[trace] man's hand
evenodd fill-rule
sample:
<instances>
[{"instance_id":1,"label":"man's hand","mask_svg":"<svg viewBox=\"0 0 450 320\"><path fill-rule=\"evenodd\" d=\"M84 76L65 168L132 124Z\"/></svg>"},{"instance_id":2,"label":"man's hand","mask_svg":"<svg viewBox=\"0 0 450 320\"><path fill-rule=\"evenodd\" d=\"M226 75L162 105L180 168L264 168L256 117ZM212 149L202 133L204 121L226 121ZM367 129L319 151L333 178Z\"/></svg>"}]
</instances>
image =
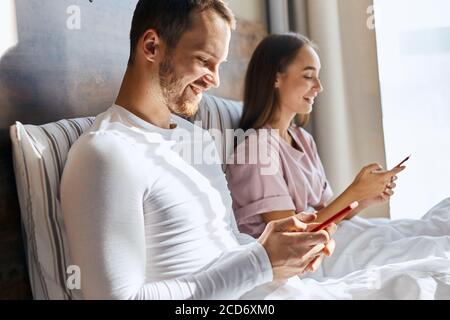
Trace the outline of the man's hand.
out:
<instances>
[{"instance_id":1,"label":"man's hand","mask_svg":"<svg viewBox=\"0 0 450 320\"><path fill-rule=\"evenodd\" d=\"M323 252L324 255L320 255L317 257L305 268L304 273L309 272L314 272L319 268L324 256L330 256L333 254L336 244L335 240L334 239L330 239L330 240L326 245L322 252ZM331 237L337 230L337 225L333 223L334 224L331 224L325 229ZM313 230L316 226L320 224L321 223L312 223L308 225L307 231Z\"/></svg>"},{"instance_id":2,"label":"man's hand","mask_svg":"<svg viewBox=\"0 0 450 320\"><path fill-rule=\"evenodd\" d=\"M269 222L265 230L258 240L265 248L272 265L273 275L274 280L284 280L296 275L302 274L309 271L315 271L319 267L322 260L322 252L327 255L331 255L335 246L334 240L330 240L330 236L335 232L336 228L334 224L324 230L317 232L309 232L316 224L305 225L305 222L309 222L315 219L315 214L300 213L294 216L279 220Z\"/></svg>"}]
</instances>

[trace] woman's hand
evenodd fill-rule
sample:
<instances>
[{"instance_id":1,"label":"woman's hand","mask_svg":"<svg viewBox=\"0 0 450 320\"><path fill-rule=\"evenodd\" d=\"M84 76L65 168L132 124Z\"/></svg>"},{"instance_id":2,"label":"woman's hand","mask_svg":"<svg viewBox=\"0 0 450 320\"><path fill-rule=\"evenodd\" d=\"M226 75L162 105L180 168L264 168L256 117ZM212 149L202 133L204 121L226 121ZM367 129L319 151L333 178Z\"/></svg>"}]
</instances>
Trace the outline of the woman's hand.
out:
<instances>
[{"instance_id":1,"label":"woman's hand","mask_svg":"<svg viewBox=\"0 0 450 320\"><path fill-rule=\"evenodd\" d=\"M394 176L391 181L393 181L392 182L388 184L386 190L381 194L377 196L370 198L365 199L360 201L359 204L360 204L360 208L364 209L375 205L380 205L390 200L390 199L394 194L394 190L396 186L397 185L393 182L398 179L397 176Z\"/></svg>"},{"instance_id":2,"label":"woman's hand","mask_svg":"<svg viewBox=\"0 0 450 320\"><path fill-rule=\"evenodd\" d=\"M389 171L381 171L382 167L376 163L363 168L354 181L347 190L351 198L355 198L359 203L358 208L344 219L349 220L363 210L369 207L382 204L388 201L394 193L394 189L396 186L395 181L399 178L395 175L405 169L405 166L397 167Z\"/></svg>"},{"instance_id":3,"label":"woman's hand","mask_svg":"<svg viewBox=\"0 0 450 320\"><path fill-rule=\"evenodd\" d=\"M360 206L371 205L386 202L393 194L393 190L396 186L394 182L397 179L396 174L404 170L405 166L399 167L395 167L394 169L387 171L382 171L382 167L378 164L372 164L363 168L349 187L348 190L353 196L355 200L360 202Z\"/></svg>"}]
</instances>

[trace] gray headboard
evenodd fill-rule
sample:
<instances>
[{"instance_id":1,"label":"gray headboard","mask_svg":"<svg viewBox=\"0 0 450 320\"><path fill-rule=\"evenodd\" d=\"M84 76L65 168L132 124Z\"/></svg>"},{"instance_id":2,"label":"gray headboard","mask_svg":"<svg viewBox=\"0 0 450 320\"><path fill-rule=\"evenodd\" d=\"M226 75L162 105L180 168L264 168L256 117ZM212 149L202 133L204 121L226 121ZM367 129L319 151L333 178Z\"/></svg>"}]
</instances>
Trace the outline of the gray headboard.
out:
<instances>
[{"instance_id":1,"label":"gray headboard","mask_svg":"<svg viewBox=\"0 0 450 320\"><path fill-rule=\"evenodd\" d=\"M12 165L11 145L9 140L8 129L16 120L26 124L42 124L65 118L71 118L98 114L110 106L116 96L129 54L129 43L128 36L132 14L137 0L20 0L15 0L11 14L16 25L1 31L2 37L6 34L17 38L17 43L12 45L6 52L0 51L0 265L0 298L27 298L31 297L27 279L20 228L19 211ZM238 28L233 35L228 62L221 74L222 87L210 93L215 95L240 100L245 69L252 51L266 33L265 26L244 21L238 21Z\"/></svg>"}]
</instances>

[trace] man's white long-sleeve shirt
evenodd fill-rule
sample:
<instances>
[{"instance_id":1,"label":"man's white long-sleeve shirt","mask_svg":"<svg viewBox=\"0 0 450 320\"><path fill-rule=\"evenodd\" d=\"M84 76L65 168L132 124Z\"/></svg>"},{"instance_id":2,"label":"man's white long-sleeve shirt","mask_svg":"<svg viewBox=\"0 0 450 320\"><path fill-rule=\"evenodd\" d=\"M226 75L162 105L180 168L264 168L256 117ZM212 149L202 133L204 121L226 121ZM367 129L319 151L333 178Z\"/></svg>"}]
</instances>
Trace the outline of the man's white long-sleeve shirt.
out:
<instances>
[{"instance_id":1,"label":"man's white long-sleeve shirt","mask_svg":"<svg viewBox=\"0 0 450 320\"><path fill-rule=\"evenodd\" d=\"M260 285L272 281L271 264L263 247L249 236L239 234L233 215L229 190L217 156L214 142L207 132L179 117L173 116L173 121L178 126L174 129L163 129L146 122L120 106L114 105L97 117L92 127L80 137L69 152L61 183L61 204L68 237L72 263L81 268L81 292L85 299L236 299Z\"/></svg>"}]
</instances>

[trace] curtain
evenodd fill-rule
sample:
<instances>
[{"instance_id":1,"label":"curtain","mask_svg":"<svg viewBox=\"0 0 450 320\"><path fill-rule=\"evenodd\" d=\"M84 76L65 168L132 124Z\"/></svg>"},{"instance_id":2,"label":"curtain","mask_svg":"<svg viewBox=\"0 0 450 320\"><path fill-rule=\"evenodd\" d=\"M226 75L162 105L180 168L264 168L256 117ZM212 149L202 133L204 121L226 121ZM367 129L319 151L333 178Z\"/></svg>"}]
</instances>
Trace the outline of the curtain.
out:
<instances>
[{"instance_id":1,"label":"curtain","mask_svg":"<svg viewBox=\"0 0 450 320\"><path fill-rule=\"evenodd\" d=\"M353 180L356 175L365 164L378 163L385 167L386 163L383 132L375 37L375 31L366 23L372 18L369 13L372 0L267 0L268 24L270 33L293 31L306 35L318 45L322 68L320 75L324 89L316 100L310 123L306 129L313 134L330 183L336 195L340 194ZM363 215L369 217L389 217L389 205L384 205L364 211Z\"/></svg>"}]
</instances>

